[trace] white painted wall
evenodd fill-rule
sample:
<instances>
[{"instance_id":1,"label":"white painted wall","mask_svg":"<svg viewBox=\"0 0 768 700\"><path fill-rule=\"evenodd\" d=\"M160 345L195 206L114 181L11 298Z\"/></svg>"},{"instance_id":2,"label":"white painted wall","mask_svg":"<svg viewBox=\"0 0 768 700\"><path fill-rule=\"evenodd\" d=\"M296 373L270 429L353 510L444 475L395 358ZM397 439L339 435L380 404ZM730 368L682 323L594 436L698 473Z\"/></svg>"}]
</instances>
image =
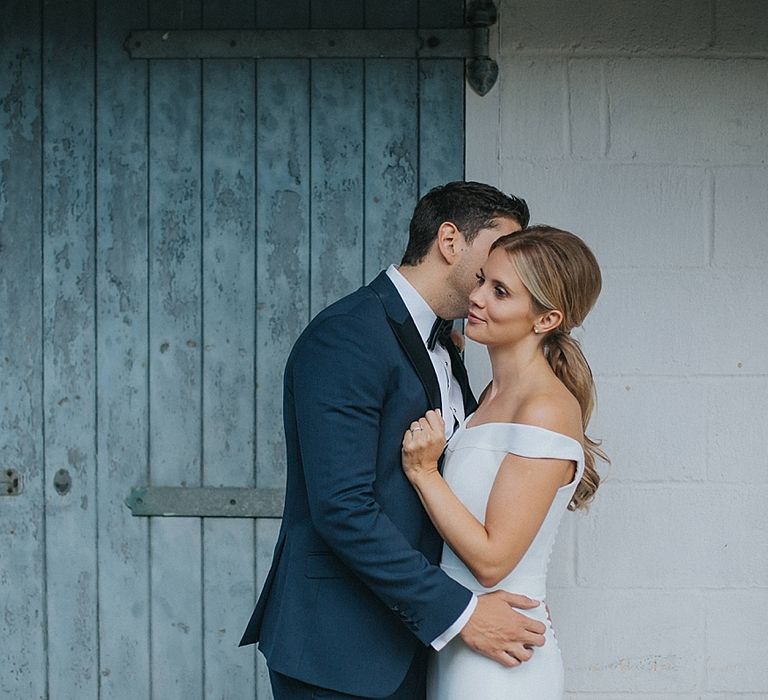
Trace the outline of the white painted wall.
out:
<instances>
[{"instance_id":1,"label":"white painted wall","mask_svg":"<svg viewBox=\"0 0 768 700\"><path fill-rule=\"evenodd\" d=\"M566 516L552 564L550 603L565 659L569 699L768 698L768 266L768 4L758 0L617 1L517 0L502 3L496 46L501 81L486 98L467 97L467 178L491 182L528 199L535 222L559 225L584 236L602 263L605 289L581 336L598 383L599 411L589 432L602 439L614 462L589 514ZM482 387L490 374L482 347L467 349L473 384Z\"/></svg>"}]
</instances>

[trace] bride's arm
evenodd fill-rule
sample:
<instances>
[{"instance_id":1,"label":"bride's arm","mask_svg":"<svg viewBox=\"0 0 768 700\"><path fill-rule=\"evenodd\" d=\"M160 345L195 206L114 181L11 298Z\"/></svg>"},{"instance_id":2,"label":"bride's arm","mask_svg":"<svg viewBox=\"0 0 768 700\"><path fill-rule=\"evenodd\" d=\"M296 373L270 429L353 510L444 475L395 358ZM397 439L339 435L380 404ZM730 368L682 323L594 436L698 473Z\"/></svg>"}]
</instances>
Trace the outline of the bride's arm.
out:
<instances>
[{"instance_id":1,"label":"bride's arm","mask_svg":"<svg viewBox=\"0 0 768 700\"><path fill-rule=\"evenodd\" d=\"M500 466L488 500L484 524L478 521L456 497L438 471L437 463L444 446L444 424L438 412L430 411L423 419L414 423L404 437L402 449L403 470L417 492L431 520L442 537L473 573L481 585L490 588L503 579L517 564L530 546L567 474L572 473L572 462L558 459L532 459L508 454Z\"/></svg>"}]
</instances>

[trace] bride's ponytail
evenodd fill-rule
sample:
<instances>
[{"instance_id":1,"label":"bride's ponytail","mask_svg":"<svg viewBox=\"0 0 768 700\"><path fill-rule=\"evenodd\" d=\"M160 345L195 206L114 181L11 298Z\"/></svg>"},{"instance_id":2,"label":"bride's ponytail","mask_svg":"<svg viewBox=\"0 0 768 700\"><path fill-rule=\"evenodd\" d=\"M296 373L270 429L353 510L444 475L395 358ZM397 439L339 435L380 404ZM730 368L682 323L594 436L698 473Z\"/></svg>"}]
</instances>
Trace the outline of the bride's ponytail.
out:
<instances>
[{"instance_id":1,"label":"bride's ponytail","mask_svg":"<svg viewBox=\"0 0 768 700\"><path fill-rule=\"evenodd\" d=\"M584 432L594 410L596 400L594 383L591 370L578 341L568 333L556 330L544 339L544 350L549 363L556 375L580 403ZM596 457L608 460L598 443L584 433L585 469L569 506L570 510L585 507L592 499L600 483L600 477L596 469Z\"/></svg>"},{"instance_id":2,"label":"bride's ponytail","mask_svg":"<svg viewBox=\"0 0 768 700\"><path fill-rule=\"evenodd\" d=\"M558 309L563 316L560 326L546 335L542 339L545 356L556 375L577 400L581 408L583 430L587 427L595 406L595 389L592 372L577 340L570 335L571 329L580 325L596 301L601 288L601 275L596 259L584 242L572 233L546 226L533 226L520 233L505 236L497 241L491 249L502 248L507 252L523 283L530 293L537 313ZM569 506L570 510L587 507L600 483L600 477L595 466L597 456L608 461L598 444L584 433L585 470Z\"/></svg>"}]
</instances>

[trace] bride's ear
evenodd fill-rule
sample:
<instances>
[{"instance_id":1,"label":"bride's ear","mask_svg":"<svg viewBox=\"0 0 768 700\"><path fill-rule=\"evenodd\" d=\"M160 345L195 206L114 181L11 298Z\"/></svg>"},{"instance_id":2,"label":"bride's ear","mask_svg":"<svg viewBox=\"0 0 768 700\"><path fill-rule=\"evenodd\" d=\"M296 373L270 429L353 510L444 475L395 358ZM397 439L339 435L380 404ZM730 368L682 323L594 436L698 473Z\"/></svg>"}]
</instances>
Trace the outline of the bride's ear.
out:
<instances>
[{"instance_id":1,"label":"bride's ear","mask_svg":"<svg viewBox=\"0 0 768 700\"><path fill-rule=\"evenodd\" d=\"M442 223L438 229L435 245L439 254L448 265L453 265L465 243L464 237L455 225L451 222L446 221Z\"/></svg>"},{"instance_id":2,"label":"bride's ear","mask_svg":"<svg viewBox=\"0 0 768 700\"><path fill-rule=\"evenodd\" d=\"M538 334L545 334L552 331L561 326L563 319L562 311L556 310L550 310L538 316L534 325L534 332Z\"/></svg>"}]
</instances>

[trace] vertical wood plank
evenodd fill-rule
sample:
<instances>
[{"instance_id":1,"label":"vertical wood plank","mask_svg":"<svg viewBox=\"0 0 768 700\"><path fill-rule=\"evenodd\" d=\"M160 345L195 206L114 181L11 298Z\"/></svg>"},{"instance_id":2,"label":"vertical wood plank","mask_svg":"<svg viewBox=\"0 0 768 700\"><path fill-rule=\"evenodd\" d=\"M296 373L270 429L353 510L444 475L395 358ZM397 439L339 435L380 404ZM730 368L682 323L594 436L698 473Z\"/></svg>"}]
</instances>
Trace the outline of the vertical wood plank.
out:
<instances>
[{"instance_id":1,"label":"vertical wood plank","mask_svg":"<svg viewBox=\"0 0 768 700\"><path fill-rule=\"evenodd\" d=\"M295 28L308 28L310 20L310 10L311 0L292 0L285 2L276 2L272 0L255 0L256 6L256 19L258 28L266 29Z\"/></svg>"},{"instance_id":2,"label":"vertical wood plank","mask_svg":"<svg viewBox=\"0 0 768 700\"><path fill-rule=\"evenodd\" d=\"M203 480L205 486L252 486L254 482L254 455L255 219L255 63L251 61L211 61L203 61ZM250 520L205 518L203 525L205 697L213 699L255 697L255 647L237 648L247 612L255 599L255 525ZM209 0L204 7L205 28L254 27L256 8L243 2L223 6Z\"/></svg>"},{"instance_id":3,"label":"vertical wood plank","mask_svg":"<svg viewBox=\"0 0 768 700\"><path fill-rule=\"evenodd\" d=\"M420 129L419 148L420 155L419 194L423 195L433 187L447 182L464 179L464 60L421 60L419 68L420 91L419 96Z\"/></svg>"},{"instance_id":4,"label":"vertical wood plank","mask_svg":"<svg viewBox=\"0 0 768 700\"><path fill-rule=\"evenodd\" d=\"M282 375L290 348L308 320L310 309L309 288L310 152L309 60L257 60L257 230L256 343L256 482L258 487L283 487L285 482L285 452L282 421ZM257 21L259 28L307 28L310 20L309 0L280 3L258 0ZM279 527L278 520L261 520L256 523L257 551L255 576L258 590L262 587L270 566ZM267 670L262 654L257 654L257 698L267 700L272 697Z\"/></svg>"},{"instance_id":5,"label":"vertical wood plank","mask_svg":"<svg viewBox=\"0 0 768 700\"><path fill-rule=\"evenodd\" d=\"M365 182L365 278L368 282L382 269L393 263L399 263L407 243L409 222L417 200L418 172L418 85L416 61L368 59L366 63L365 152L366 167Z\"/></svg>"},{"instance_id":6,"label":"vertical wood plank","mask_svg":"<svg viewBox=\"0 0 768 700\"><path fill-rule=\"evenodd\" d=\"M310 26L315 29L326 28L359 28L364 26L365 16L365 3L358 0L312 0L310 4Z\"/></svg>"},{"instance_id":7,"label":"vertical wood plank","mask_svg":"<svg viewBox=\"0 0 768 700\"><path fill-rule=\"evenodd\" d=\"M369 281L382 269L393 263L399 263L407 242L409 221L417 199L418 183L418 77L416 60L396 60L366 59L365 65L365 282ZM418 21L418 3L411 3L409 7L372 0L366 0L367 26L371 28L388 27L415 27Z\"/></svg>"},{"instance_id":8,"label":"vertical wood plank","mask_svg":"<svg viewBox=\"0 0 768 700\"><path fill-rule=\"evenodd\" d=\"M433 187L451 181L464 179L464 115L465 111L464 90L464 59L450 60L419 60L419 112L420 116L419 149L420 153L419 196L423 195ZM461 27L464 21L464 0L420 0L419 10L420 26L439 27Z\"/></svg>"},{"instance_id":9,"label":"vertical wood plank","mask_svg":"<svg viewBox=\"0 0 768 700\"><path fill-rule=\"evenodd\" d=\"M282 371L292 345L309 319L309 204L310 178L309 155L309 62L304 60L262 60L257 62L257 170L258 182L257 205L257 395L257 457L259 486L283 485L285 460L282 422Z\"/></svg>"},{"instance_id":10,"label":"vertical wood plank","mask_svg":"<svg viewBox=\"0 0 768 700\"><path fill-rule=\"evenodd\" d=\"M419 26L428 28L437 27L459 27L463 25L464 19L464 10L465 0L419 0Z\"/></svg>"},{"instance_id":11,"label":"vertical wood plank","mask_svg":"<svg viewBox=\"0 0 768 700\"><path fill-rule=\"evenodd\" d=\"M98 455L99 589L100 697L121 700L150 697L149 539L147 518L133 518L123 501L132 487L148 484L149 472L147 457L148 440L147 225L147 62L131 61L121 45L131 29L146 26L147 8L145 0L125 4L100 0L97 9L97 191L97 259Z\"/></svg>"},{"instance_id":12,"label":"vertical wood plank","mask_svg":"<svg viewBox=\"0 0 768 700\"><path fill-rule=\"evenodd\" d=\"M44 103L43 161L44 363L46 534L49 686L49 699L96 698L98 693L98 645L96 532L95 365L94 265L94 8L91 0L75 0L65 4L47 2L44 6L43 77ZM63 496L52 487L57 471L66 469L71 479L71 489Z\"/></svg>"},{"instance_id":13,"label":"vertical wood plank","mask_svg":"<svg viewBox=\"0 0 768 700\"><path fill-rule=\"evenodd\" d=\"M372 28L411 28L417 26L418 10L418 3L411 0L365 0L365 26Z\"/></svg>"},{"instance_id":14,"label":"vertical wood plank","mask_svg":"<svg viewBox=\"0 0 768 700\"><path fill-rule=\"evenodd\" d=\"M201 64L199 60L158 60L150 62L150 153L149 236L150 279L149 300L150 461L152 484L199 486L201 482L201 129ZM150 527L151 567L151 634L152 656L151 689L153 698L186 700L203 696L201 521L196 518L153 518ZM196 28L200 26L200 7L198 3L153 1L150 8L150 23L153 28Z\"/></svg>"},{"instance_id":15,"label":"vertical wood plank","mask_svg":"<svg viewBox=\"0 0 768 700\"><path fill-rule=\"evenodd\" d=\"M46 694L46 677L44 549L45 545L42 404L41 256L42 252L41 220L40 3L20 0L6 3L4 20L0 25L0 211L0 308L17 320L0 328L0 470L15 469L23 478L20 496L0 496L0 606L3 610L3 671L0 675L0 698L43 698Z\"/></svg>"},{"instance_id":16,"label":"vertical wood plank","mask_svg":"<svg viewBox=\"0 0 768 700\"><path fill-rule=\"evenodd\" d=\"M311 203L311 316L355 289L363 282L363 190L364 161L363 88L363 60L312 60L311 97L312 122L311 149L312 198ZM341 2L312 3L312 27L317 28L362 28L364 4L356 0Z\"/></svg>"}]
</instances>

